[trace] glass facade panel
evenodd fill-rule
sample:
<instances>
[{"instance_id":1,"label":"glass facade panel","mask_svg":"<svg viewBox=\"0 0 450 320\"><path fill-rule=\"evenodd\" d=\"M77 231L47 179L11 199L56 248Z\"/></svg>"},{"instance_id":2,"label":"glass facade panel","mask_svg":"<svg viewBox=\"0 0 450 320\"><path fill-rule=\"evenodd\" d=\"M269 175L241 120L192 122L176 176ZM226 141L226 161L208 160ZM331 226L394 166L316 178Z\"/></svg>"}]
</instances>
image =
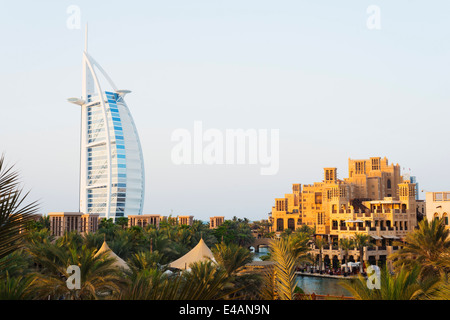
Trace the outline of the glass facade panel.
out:
<instances>
[{"instance_id":1,"label":"glass facade panel","mask_svg":"<svg viewBox=\"0 0 450 320\"><path fill-rule=\"evenodd\" d=\"M86 152L86 196L87 200L86 207L87 213L95 213L101 216L120 217L130 214L142 214L142 209L144 182L143 166L140 146L136 131L127 107L122 100L118 101L119 94L105 91L104 95L106 99L105 106L106 112L103 111L101 102L96 101L98 97L90 97L91 102L86 108L87 147ZM134 177L131 190L127 190L129 176L129 172ZM127 209L128 198L134 205ZM136 199L140 205L136 207ZM131 160L131 166L126 162ZM109 200L109 212L106 212L108 207ZM130 152L132 156L128 160ZM110 163L111 169L107 164Z\"/></svg>"}]
</instances>

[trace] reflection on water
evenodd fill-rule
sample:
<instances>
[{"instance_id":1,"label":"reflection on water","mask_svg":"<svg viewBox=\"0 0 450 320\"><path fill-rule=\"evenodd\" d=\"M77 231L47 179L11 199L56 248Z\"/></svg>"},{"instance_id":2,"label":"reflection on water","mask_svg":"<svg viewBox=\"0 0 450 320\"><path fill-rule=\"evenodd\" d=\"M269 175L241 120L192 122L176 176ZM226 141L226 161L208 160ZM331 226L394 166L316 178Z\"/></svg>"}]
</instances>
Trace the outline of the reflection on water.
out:
<instances>
[{"instance_id":1,"label":"reflection on water","mask_svg":"<svg viewBox=\"0 0 450 320\"><path fill-rule=\"evenodd\" d=\"M342 296L353 296L345 289L339 285L340 279L329 278L325 278L309 276L298 276L297 279L298 280L297 284L304 292L309 294L313 293L323 295L327 295L327 294L331 295ZM344 281L350 281L348 280L341 280Z\"/></svg>"},{"instance_id":2,"label":"reflection on water","mask_svg":"<svg viewBox=\"0 0 450 320\"><path fill-rule=\"evenodd\" d=\"M325 295L348 296L352 295L345 289L339 285L340 279L329 278L325 278L309 276L297 276L297 284L305 293L310 294L314 293L316 294ZM255 260L261 261L260 257L268 253L268 247L261 247L259 253L255 253L254 261Z\"/></svg>"}]
</instances>

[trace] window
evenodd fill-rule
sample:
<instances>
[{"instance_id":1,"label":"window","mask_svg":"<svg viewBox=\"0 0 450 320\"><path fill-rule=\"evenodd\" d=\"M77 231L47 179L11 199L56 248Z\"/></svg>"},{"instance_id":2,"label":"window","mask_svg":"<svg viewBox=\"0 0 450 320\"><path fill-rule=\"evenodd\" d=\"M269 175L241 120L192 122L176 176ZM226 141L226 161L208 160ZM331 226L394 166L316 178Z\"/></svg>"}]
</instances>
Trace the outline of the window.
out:
<instances>
[{"instance_id":1,"label":"window","mask_svg":"<svg viewBox=\"0 0 450 320\"><path fill-rule=\"evenodd\" d=\"M290 218L288 220L288 228L292 230L293 231L295 231L295 223L294 219Z\"/></svg>"},{"instance_id":2,"label":"window","mask_svg":"<svg viewBox=\"0 0 450 320\"><path fill-rule=\"evenodd\" d=\"M378 158L373 158L371 159L372 165L372 170L380 170L380 159Z\"/></svg>"},{"instance_id":3,"label":"window","mask_svg":"<svg viewBox=\"0 0 450 320\"><path fill-rule=\"evenodd\" d=\"M387 181L387 188L390 189L391 189L391 181L389 178Z\"/></svg>"},{"instance_id":4,"label":"window","mask_svg":"<svg viewBox=\"0 0 450 320\"><path fill-rule=\"evenodd\" d=\"M434 193L434 201L442 201L443 199L443 193Z\"/></svg>"},{"instance_id":5,"label":"window","mask_svg":"<svg viewBox=\"0 0 450 320\"><path fill-rule=\"evenodd\" d=\"M284 231L284 223L283 219L279 218L278 220L277 218L277 231Z\"/></svg>"}]
</instances>

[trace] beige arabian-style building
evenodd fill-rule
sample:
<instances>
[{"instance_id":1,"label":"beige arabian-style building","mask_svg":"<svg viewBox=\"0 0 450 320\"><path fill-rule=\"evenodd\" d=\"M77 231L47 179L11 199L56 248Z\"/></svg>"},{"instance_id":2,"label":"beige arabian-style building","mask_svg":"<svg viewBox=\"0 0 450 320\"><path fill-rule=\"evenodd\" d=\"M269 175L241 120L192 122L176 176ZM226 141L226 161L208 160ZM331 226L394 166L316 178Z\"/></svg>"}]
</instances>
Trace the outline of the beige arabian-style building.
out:
<instances>
[{"instance_id":1,"label":"beige arabian-style building","mask_svg":"<svg viewBox=\"0 0 450 320\"><path fill-rule=\"evenodd\" d=\"M158 228L162 219L161 215L155 214L145 214L141 215L129 215L128 218L128 227L137 226L144 228L149 225L152 225Z\"/></svg>"},{"instance_id":2,"label":"beige arabian-style building","mask_svg":"<svg viewBox=\"0 0 450 320\"><path fill-rule=\"evenodd\" d=\"M63 236L65 232L76 231L82 234L91 232L92 234L98 230L99 222L99 214L85 214L81 212L49 212L48 215L50 222L50 231L53 236L58 237Z\"/></svg>"},{"instance_id":3,"label":"beige arabian-style building","mask_svg":"<svg viewBox=\"0 0 450 320\"><path fill-rule=\"evenodd\" d=\"M450 191L444 191L442 192L426 192L426 218L430 221L436 218L443 219L447 229L450 228L449 222L450 208Z\"/></svg>"},{"instance_id":4,"label":"beige arabian-style building","mask_svg":"<svg viewBox=\"0 0 450 320\"><path fill-rule=\"evenodd\" d=\"M401 167L397 164L389 164L387 158L372 157L368 159L356 160L348 159L348 178L338 179L337 168L333 167L324 168L324 174L323 181L307 185L293 184L291 194L286 194L284 198L277 198L269 218L272 224L272 231L279 233L287 229L295 230L305 225L316 229L316 236L326 239L327 245L324 250L336 250L323 255L330 260L342 260L343 253L338 247L339 240L343 238L351 238L357 233L362 233L370 235L375 247L365 248L364 260L384 260L391 253L398 248L392 244L396 240L401 241L409 231L413 230L417 224L417 211L424 203L418 204L416 200L416 185L403 178L401 174ZM350 253L350 261L359 259L359 250Z\"/></svg>"},{"instance_id":5,"label":"beige arabian-style building","mask_svg":"<svg viewBox=\"0 0 450 320\"><path fill-rule=\"evenodd\" d=\"M190 215L185 215L187 216L182 215L178 215L177 218L178 224L183 225L193 226L192 225L194 220L194 216Z\"/></svg>"},{"instance_id":6,"label":"beige arabian-style building","mask_svg":"<svg viewBox=\"0 0 450 320\"><path fill-rule=\"evenodd\" d=\"M225 217L223 216L213 216L215 217L210 217L210 229L215 229L224 223L225 219Z\"/></svg>"},{"instance_id":7,"label":"beige arabian-style building","mask_svg":"<svg viewBox=\"0 0 450 320\"><path fill-rule=\"evenodd\" d=\"M128 227L137 226L144 228L149 225L153 225L158 229L162 221L168 222L172 224L187 225L192 226L194 219L194 215L180 215L176 217L169 216L169 217L156 214L145 214L141 215L128 215Z\"/></svg>"}]
</instances>

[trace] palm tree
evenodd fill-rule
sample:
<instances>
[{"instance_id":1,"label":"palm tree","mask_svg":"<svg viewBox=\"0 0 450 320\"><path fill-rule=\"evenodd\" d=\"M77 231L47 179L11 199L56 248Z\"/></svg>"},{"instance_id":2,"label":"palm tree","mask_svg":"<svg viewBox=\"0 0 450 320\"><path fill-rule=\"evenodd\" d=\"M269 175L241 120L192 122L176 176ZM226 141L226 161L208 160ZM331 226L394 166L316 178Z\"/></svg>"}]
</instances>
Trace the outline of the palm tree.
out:
<instances>
[{"instance_id":1,"label":"palm tree","mask_svg":"<svg viewBox=\"0 0 450 320\"><path fill-rule=\"evenodd\" d=\"M124 260L128 259L133 252L133 248L135 248L137 244L131 232L128 230L119 229L114 233L114 237L110 244L110 249L114 252Z\"/></svg>"},{"instance_id":2,"label":"palm tree","mask_svg":"<svg viewBox=\"0 0 450 320\"><path fill-rule=\"evenodd\" d=\"M132 273L128 279L128 285L119 294L118 298L121 300L169 300L169 297L176 296L177 290L176 278L170 278L160 270L153 268L139 270L131 269L137 272Z\"/></svg>"},{"instance_id":3,"label":"palm tree","mask_svg":"<svg viewBox=\"0 0 450 320\"><path fill-rule=\"evenodd\" d=\"M0 282L0 300L25 300L33 298L33 290L31 289L31 285L34 279L31 275L27 275L18 277L11 277L7 271L5 276Z\"/></svg>"},{"instance_id":4,"label":"palm tree","mask_svg":"<svg viewBox=\"0 0 450 320\"><path fill-rule=\"evenodd\" d=\"M370 242L370 235L366 234L359 233L355 233L353 239L355 246L355 247L359 249L360 263L360 272L361 274L364 270L363 266L364 262L364 247L370 247L374 245Z\"/></svg>"},{"instance_id":5,"label":"palm tree","mask_svg":"<svg viewBox=\"0 0 450 320\"><path fill-rule=\"evenodd\" d=\"M233 243L226 245L224 242L216 245L212 248L212 251L216 265L226 272L229 281L228 288L242 289L232 296L233 299L255 299L259 294L261 283L261 278L259 275L246 273L240 274L245 265L253 261L254 254L247 249Z\"/></svg>"},{"instance_id":6,"label":"palm tree","mask_svg":"<svg viewBox=\"0 0 450 320\"><path fill-rule=\"evenodd\" d=\"M39 203L35 201L24 206L24 202L29 194L29 192L23 194L23 190L20 186L19 174L14 170L14 166L6 166L4 155L0 156L0 259L6 256L23 245L23 240L27 233L26 226L32 221L33 215L37 213Z\"/></svg>"},{"instance_id":7,"label":"palm tree","mask_svg":"<svg viewBox=\"0 0 450 320\"><path fill-rule=\"evenodd\" d=\"M23 300L32 298L32 293L30 290L30 285L33 279L30 274L30 268L31 262L27 255L23 253L23 249L18 249L2 259L2 269L0 269L0 300Z\"/></svg>"},{"instance_id":8,"label":"palm tree","mask_svg":"<svg viewBox=\"0 0 450 320\"><path fill-rule=\"evenodd\" d=\"M425 284L421 282L419 277L420 273L420 269L417 265L410 270L403 266L399 268L396 274L390 274L387 264L381 271L379 280L380 288L370 288L368 285L368 280L360 274L357 279L349 281L350 280L342 281L339 284L346 289L358 300L411 300L422 299L426 297L427 293L434 284L429 283Z\"/></svg>"},{"instance_id":9,"label":"palm tree","mask_svg":"<svg viewBox=\"0 0 450 320\"><path fill-rule=\"evenodd\" d=\"M81 234L74 230L69 232L64 232L63 236L60 237L56 239L55 244L60 247L74 248L78 249L82 247L84 240L83 236Z\"/></svg>"},{"instance_id":10,"label":"palm tree","mask_svg":"<svg viewBox=\"0 0 450 320\"><path fill-rule=\"evenodd\" d=\"M233 243L227 245L224 243L219 243L212 248L212 252L217 265L224 269L228 277L234 276L248 263L253 262L253 253L247 249Z\"/></svg>"},{"instance_id":11,"label":"palm tree","mask_svg":"<svg viewBox=\"0 0 450 320\"><path fill-rule=\"evenodd\" d=\"M393 261L395 268L404 264L407 268L411 269L415 266L421 266L421 277L432 276L438 276L447 273L450 269L450 246L449 229L445 229L444 219L434 219L431 222L425 219L419 223L418 228L406 235L405 243L401 249L389 256L389 259Z\"/></svg>"},{"instance_id":12,"label":"palm tree","mask_svg":"<svg viewBox=\"0 0 450 320\"><path fill-rule=\"evenodd\" d=\"M217 239L214 235L212 229L209 229L208 225L199 220L194 220L192 225L187 229L191 233L190 240L191 241L189 245L191 248L195 247L202 238L208 246L208 247L212 247L216 242L217 244Z\"/></svg>"},{"instance_id":13,"label":"palm tree","mask_svg":"<svg viewBox=\"0 0 450 320\"><path fill-rule=\"evenodd\" d=\"M232 287L227 287L229 280L227 273L224 269L218 267L210 261L199 261L190 265L190 270L182 272L183 281L179 296L177 298L181 300L208 300L221 299L239 290Z\"/></svg>"},{"instance_id":14,"label":"palm tree","mask_svg":"<svg viewBox=\"0 0 450 320\"><path fill-rule=\"evenodd\" d=\"M154 228L149 228L144 230L144 238L145 248L150 248L154 251L158 251L162 256L161 264L165 264L175 260L180 257L184 254L188 252L188 249L180 244L176 243L172 240L169 237L167 230L163 230ZM172 227L169 224L168 227Z\"/></svg>"},{"instance_id":15,"label":"palm tree","mask_svg":"<svg viewBox=\"0 0 450 320\"><path fill-rule=\"evenodd\" d=\"M322 253L323 247L325 244L325 240L322 238L315 238L314 243L317 249L318 247L319 251L319 272L323 271L322 270Z\"/></svg>"},{"instance_id":16,"label":"palm tree","mask_svg":"<svg viewBox=\"0 0 450 320\"><path fill-rule=\"evenodd\" d=\"M354 248L354 243L352 239L350 238L341 238L339 241L339 243L341 250L344 250L344 255L346 264L345 268L345 272L348 272L348 266L347 268L348 260L348 251Z\"/></svg>"},{"instance_id":17,"label":"palm tree","mask_svg":"<svg viewBox=\"0 0 450 320\"><path fill-rule=\"evenodd\" d=\"M60 298L73 300L84 299L98 299L105 295L112 296L116 295L121 289L125 283L120 270L113 266L114 262L114 258L109 258L106 252L97 256L95 254L97 250L93 248L89 249L85 246L79 249L74 247L68 248L50 244L37 244L27 249L33 259L39 266L39 270L31 274L34 278L32 285L32 289L36 299L46 299L49 297L53 299L60 299ZM66 282L70 276L66 269L71 265L75 265L80 267L80 279L81 289L69 289Z\"/></svg>"},{"instance_id":18,"label":"palm tree","mask_svg":"<svg viewBox=\"0 0 450 320\"><path fill-rule=\"evenodd\" d=\"M450 300L450 281L448 277L448 274L442 274L439 278L439 280L433 283L430 287L430 289L425 292L425 296L427 299L434 300Z\"/></svg>"},{"instance_id":19,"label":"palm tree","mask_svg":"<svg viewBox=\"0 0 450 320\"><path fill-rule=\"evenodd\" d=\"M119 226L120 226L121 229L125 229L128 225L128 218L126 217L117 217L115 221L115 224Z\"/></svg>"},{"instance_id":20,"label":"palm tree","mask_svg":"<svg viewBox=\"0 0 450 320\"><path fill-rule=\"evenodd\" d=\"M300 228L296 229L296 233L298 232L307 234L311 236L315 234L315 228L312 228L306 225L302 225Z\"/></svg>"},{"instance_id":21,"label":"palm tree","mask_svg":"<svg viewBox=\"0 0 450 320\"><path fill-rule=\"evenodd\" d=\"M88 248L92 248L99 249L102 245L106 238L105 234L102 234L98 232L92 233L94 232L88 232L83 235L83 244Z\"/></svg>"},{"instance_id":22,"label":"palm tree","mask_svg":"<svg viewBox=\"0 0 450 320\"><path fill-rule=\"evenodd\" d=\"M311 238L311 234L308 232L300 231L296 231L290 236L289 237L289 242L290 240L292 244L292 248L294 251L294 253L299 259L298 263L305 255L309 250L308 243L310 242Z\"/></svg>"},{"instance_id":23,"label":"palm tree","mask_svg":"<svg viewBox=\"0 0 450 320\"><path fill-rule=\"evenodd\" d=\"M136 253L132 254L128 261L130 268L136 272L146 269L159 269L161 265L160 262L163 256L157 251L141 251Z\"/></svg>"},{"instance_id":24,"label":"palm tree","mask_svg":"<svg viewBox=\"0 0 450 320\"><path fill-rule=\"evenodd\" d=\"M120 294L119 298L125 300L212 300L221 299L238 290L234 289L227 289L228 279L226 272L222 269L217 267L210 261L204 261L191 264L189 271L184 271L180 274L175 274L169 275L157 269L144 269L132 275L130 279L130 285L124 290Z\"/></svg>"},{"instance_id":25,"label":"palm tree","mask_svg":"<svg viewBox=\"0 0 450 320\"><path fill-rule=\"evenodd\" d=\"M265 275L264 282L265 289L262 292L262 299L268 299L276 297L281 300L293 300L295 297L295 290L297 286L296 275L296 269L297 263L300 258L293 246L293 242L287 237L274 240L270 243L270 248L272 259L274 263L273 269Z\"/></svg>"},{"instance_id":26,"label":"palm tree","mask_svg":"<svg viewBox=\"0 0 450 320\"><path fill-rule=\"evenodd\" d=\"M26 239L27 246L28 245L30 245L38 243L49 243L53 242L55 238L54 237L51 233L49 229L45 228L38 230L34 230L28 233Z\"/></svg>"}]
</instances>

